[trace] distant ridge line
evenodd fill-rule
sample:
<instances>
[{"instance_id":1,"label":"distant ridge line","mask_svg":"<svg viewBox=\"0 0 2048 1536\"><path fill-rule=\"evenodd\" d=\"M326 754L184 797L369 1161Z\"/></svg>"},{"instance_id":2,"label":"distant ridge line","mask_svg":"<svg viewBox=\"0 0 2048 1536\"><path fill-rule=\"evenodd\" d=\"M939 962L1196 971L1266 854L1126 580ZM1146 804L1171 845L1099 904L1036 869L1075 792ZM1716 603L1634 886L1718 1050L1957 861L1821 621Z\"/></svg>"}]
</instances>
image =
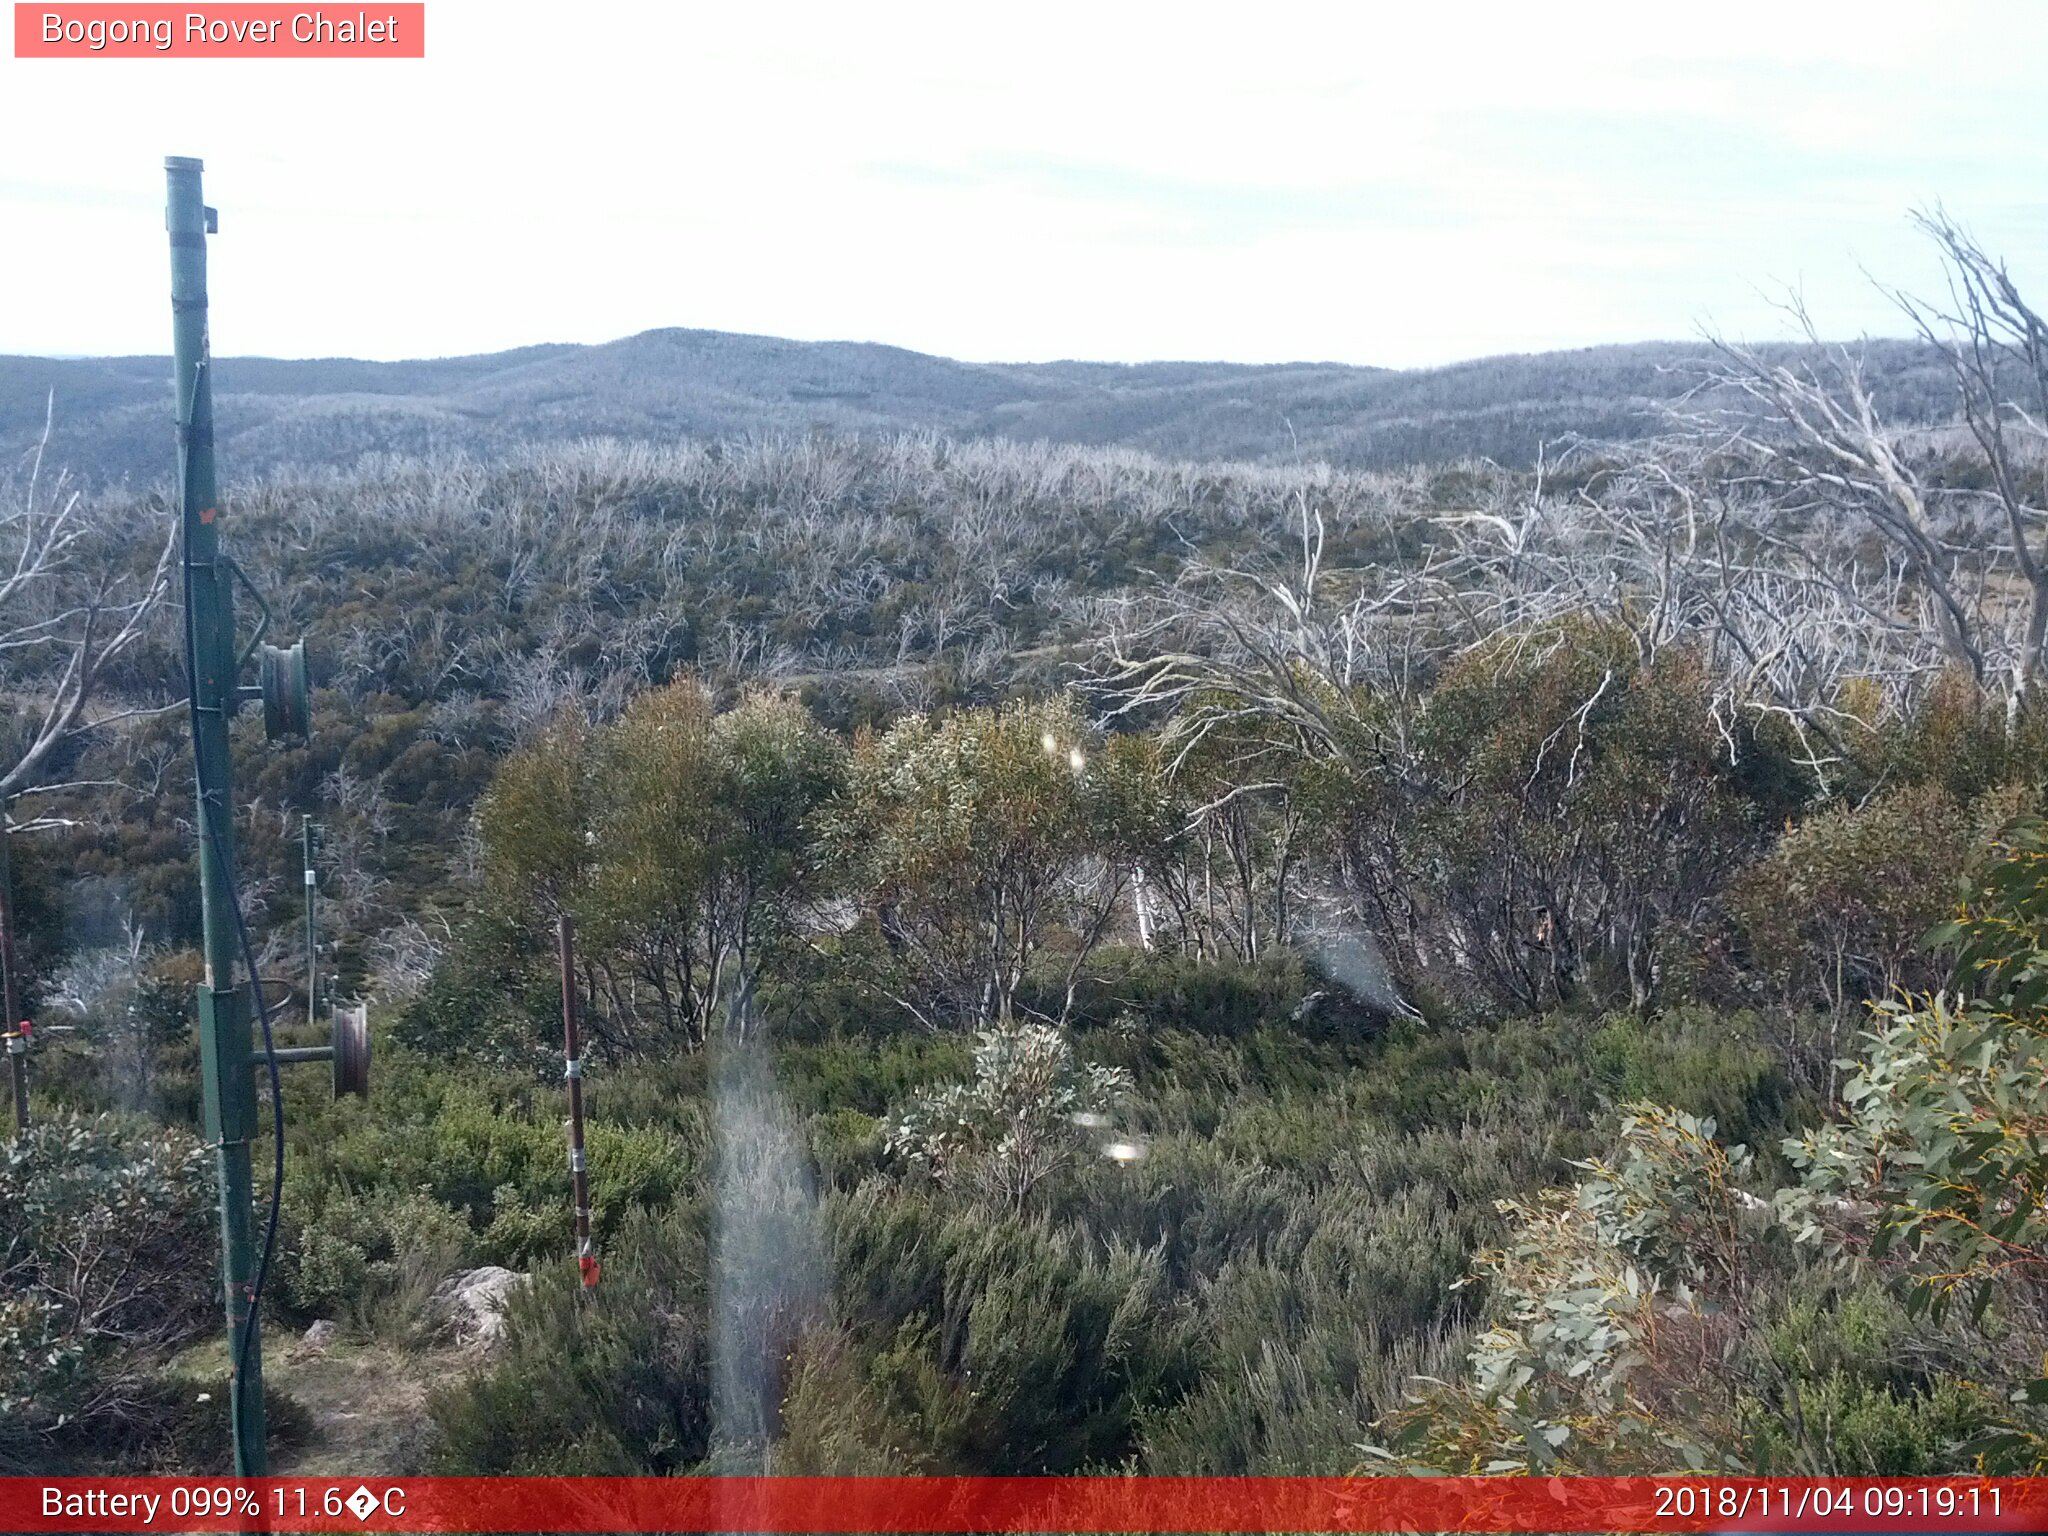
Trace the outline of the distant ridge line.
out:
<instances>
[{"instance_id":1,"label":"distant ridge line","mask_svg":"<svg viewBox=\"0 0 2048 1536\"><path fill-rule=\"evenodd\" d=\"M293 465L351 466L367 454L421 454L458 448L486 456L524 445L595 435L652 441L781 433L893 433L907 430L1144 450L1164 457L1281 462L1298 456L1369 470L1482 456L1509 465L1532 463L1540 441L1638 438L1690 381L1681 366L1706 355L1705 343L1654 342L1499 356L1411 371L1322 362L1253 364L1191 361L968 363L869 342L814 342L669 327L598 344L544 343L497 353L398 361L221 357L215 365L222 463L232 477ZM52 458L90 484L153 483L169 473L167 357L0 357L0 453L8 464L35 445L50 392L57 396ZM1941 359L1923 343L1884 340L1863 343L1878 393L1900 421L1946 420L1951 390Z\"/></svg>"}]
</instances>

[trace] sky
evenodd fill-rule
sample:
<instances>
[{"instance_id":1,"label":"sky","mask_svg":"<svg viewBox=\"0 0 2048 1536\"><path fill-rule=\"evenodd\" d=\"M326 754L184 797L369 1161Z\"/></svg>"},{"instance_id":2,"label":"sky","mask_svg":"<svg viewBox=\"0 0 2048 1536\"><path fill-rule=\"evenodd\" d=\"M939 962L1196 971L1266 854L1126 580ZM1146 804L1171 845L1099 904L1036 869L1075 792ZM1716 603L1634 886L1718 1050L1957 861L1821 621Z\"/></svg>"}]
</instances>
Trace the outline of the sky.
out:
<instances>
[{"instance_id":1,"label":"sky","mask_svg":"<svg viewBox=\"0 0 2048 1536\"><path fill-rule=\"evenodd\" d=\"M971 360L1322 360L1410 368L1477 356L1720 332L1758 340L1785 332L1775 300L1795 286L1828 335L1902 334L1902 321L1872 280L1933 292L1941 269L1907 215L1939 201L2038 294L2048 295L2048 4L1794 0L1683 6L1550 3L970 4L428 0L425 60L0 60L0 352L94 355L169 351L162 157L200 155L222 226L210 252L214 349L223 355L421 357L611 339L662 325L885 343Z\"/></svg>"}]
</instances>

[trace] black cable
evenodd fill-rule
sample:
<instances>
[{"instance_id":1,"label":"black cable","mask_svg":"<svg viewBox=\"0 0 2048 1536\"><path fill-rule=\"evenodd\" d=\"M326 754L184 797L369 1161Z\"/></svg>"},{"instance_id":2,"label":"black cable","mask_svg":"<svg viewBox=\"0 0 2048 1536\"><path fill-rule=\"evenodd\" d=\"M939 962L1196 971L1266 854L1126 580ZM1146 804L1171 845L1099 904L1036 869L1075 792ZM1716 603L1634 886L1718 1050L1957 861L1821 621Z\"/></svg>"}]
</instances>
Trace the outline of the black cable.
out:
<instances>
[{"instance_id":1,"label":"black cable","mask_svg":"<svg viewBox=\"0 0 2048 1536\"><path fill-rule=\"evenodd\" d=\"M252 942L241 910L233 870L216 825L208 823L216 855L223 868L233 916L257 1016L260 1021L272 1098L274 1151L272 1188L262 1249L250 1299L249 1312L236 1360L236 1390L241 1392L249 1348L257 1330L259 1311L277 1236L285 1168L281 1083L273 1036L270 1009L264 1000Z\"/></svg>"},{"instance_id":2,"label":"black cable","mask_svg":"<svg viewBox=\"0 0 2048 1536\"><path fill-rule=\"evenodd\" d=\"M275 1245L284 1179L284 1149L281 1084L269 1009L264 1000L252 944L242 912L233 866L216 820L202 808L201 820L219 863L262 1034L272 1097L274 1152L272 1188L263 1246L236 1355L232 1387L239 1421L249 1348L256 1335L260 1305ZM188 543L180 533L185 629L184 652L188 675L188 702L195 753L195 778L199 771L200 712L197 697L197 669L192 623L193 564Z\"/></svg>"}]
</instances>

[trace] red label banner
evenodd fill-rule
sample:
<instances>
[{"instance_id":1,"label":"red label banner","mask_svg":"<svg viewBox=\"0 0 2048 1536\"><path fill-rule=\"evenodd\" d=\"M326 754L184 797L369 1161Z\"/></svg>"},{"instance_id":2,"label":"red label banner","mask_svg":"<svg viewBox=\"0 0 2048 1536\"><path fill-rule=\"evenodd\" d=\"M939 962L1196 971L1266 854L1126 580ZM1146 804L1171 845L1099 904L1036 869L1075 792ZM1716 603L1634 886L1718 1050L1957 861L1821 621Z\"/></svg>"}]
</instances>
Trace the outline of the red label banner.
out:
<instances>
[{"instance_id":1,"label":"red label banner","mask_svg":"<svg viewBox=\"0 0 2048 1536\"><path fill-rule=\"evenodd\" d=\"M19 0L14 4L14 53L17 58L417 58L425 57L425 3L375 3L367 7L301 6L260 3L225 3L192 5L35 3Z\"/></svg>"},{"instance_id":2,"label":"red label banner","mask_svg":"<svg viewBox=\"0 0 2048 1536\"><path fill-rule=\"evenodd\" d=\"M0 1529L15 1532L689 1532L836 1533L1547 1532L1937 1532L2048 1531L2048 1479L1831 1479L1446 1477L1311 1478L563 1478L103 1479L0 1477Z\"/></svg>"}]
</instances>

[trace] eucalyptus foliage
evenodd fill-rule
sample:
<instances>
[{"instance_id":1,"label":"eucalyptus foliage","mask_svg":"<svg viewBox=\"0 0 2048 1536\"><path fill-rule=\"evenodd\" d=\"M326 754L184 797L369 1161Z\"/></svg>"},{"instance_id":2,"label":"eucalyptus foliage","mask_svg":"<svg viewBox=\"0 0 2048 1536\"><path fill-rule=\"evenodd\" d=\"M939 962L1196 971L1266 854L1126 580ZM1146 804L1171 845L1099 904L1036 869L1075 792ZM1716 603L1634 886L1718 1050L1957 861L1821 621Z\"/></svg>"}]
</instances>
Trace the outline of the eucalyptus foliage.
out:
<instances>
[{"instance_id":1,"label":"eucalyptus foliage","mask_svg":"<svg viewBox=\"0 0 2048 1536\"><path fill-rule=\"evenodd\" d=\"M981 1032L975 1039L972 1081L933 1088L914 1099L889 1125L886 1148L945 1183L962 1186L1012 1209L1023 1209L1039 1185L1062 1171L1091 1146L1104 1141L1111 1113L1129 1093L1132 1079L1121 1069L1084 1062L1061 1030L1037 1022L1016 1022Z\"/></svg>"}]
</instances>

